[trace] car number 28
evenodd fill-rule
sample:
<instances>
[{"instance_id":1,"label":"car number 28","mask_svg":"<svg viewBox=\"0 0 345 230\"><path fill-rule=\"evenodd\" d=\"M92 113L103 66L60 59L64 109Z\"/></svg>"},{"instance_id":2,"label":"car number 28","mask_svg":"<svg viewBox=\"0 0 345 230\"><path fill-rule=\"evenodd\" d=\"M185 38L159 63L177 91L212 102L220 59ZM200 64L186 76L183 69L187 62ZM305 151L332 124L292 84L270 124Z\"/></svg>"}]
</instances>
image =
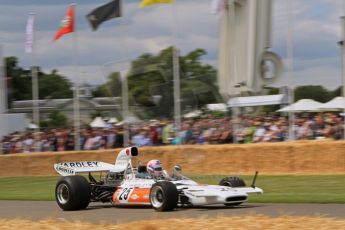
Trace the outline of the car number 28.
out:
<instances>
[{"instance_id":1,"label":"car number 28","mask_svg":"<svg viewBox=\"0 0 345 230\"><path fill-rule=\"evenodd\" d=\"M150 192L150 188L140 188L128 187L124 187L126 188L121 188L117 189L113 196L113 200L114 204L144 204L149 205L150 203L149 196Z\"/></svg>"},{"instance_id":2,"label":"car number 28","mask_svg":"<svg viewBox=\"0 0 345 230\"><path fill-rule=\"evenodd\" d=\"M134 188L124 188L120 193L119 197L118 195L118 200L121 201L127 201L129 197L129 195L133 189Z\"/></svg>"}]
</instances>

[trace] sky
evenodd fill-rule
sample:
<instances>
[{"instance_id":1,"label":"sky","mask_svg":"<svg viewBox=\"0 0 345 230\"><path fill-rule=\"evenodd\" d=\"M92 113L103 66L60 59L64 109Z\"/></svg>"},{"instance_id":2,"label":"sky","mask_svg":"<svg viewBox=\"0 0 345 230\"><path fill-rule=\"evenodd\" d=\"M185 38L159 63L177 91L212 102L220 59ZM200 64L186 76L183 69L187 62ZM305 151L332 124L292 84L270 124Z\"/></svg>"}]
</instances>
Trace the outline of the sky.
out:
<instances>
[{"instance_id":1,"label":"sky","mask_svg":"<svg viewBox=\"0 0 345 230\"><path fill-rule=\"evenodd\" d=\"M139 9L140 0L123 0L123 17L104 22L97 31L92 31L85 17L91 10L109 1L106 0L77 0L73 1L65 0L0 0L0 41L4 48L4 56L18 56L20 66L28 68L32 65L38 65L47 73L55 69L73 81L92 84L101 84L106 81L106 77L111 71L115 71L119 63L134 59L144 53L157 53L162 49L175 44L180 48L183 55L197 48L203 48L208 52L203 61L217 68L219 31L219 17L211 14L210 4L212 0L178 0L172 5L165 4L152 6ZM287 60L286 55L287 20L286 5L287 0L273 0L273 25L272 29L273 43L271 50L277 53L283 60L285 71L283 76L276 86L282 86L288 84L295 86L302 85L321 85L332 90L341 85L341 57L340 48L337 42L341 40L340 16L344 15L344 0L292 0L293 30L293 54L294 71L291 77L286 73ZM53 43L53 37L70 3L76 3L76 44L72 34L66 35ZM30 54L24 52L25 29L29 12L35 12L34 53Z\"/></svg>"}]
</instances>

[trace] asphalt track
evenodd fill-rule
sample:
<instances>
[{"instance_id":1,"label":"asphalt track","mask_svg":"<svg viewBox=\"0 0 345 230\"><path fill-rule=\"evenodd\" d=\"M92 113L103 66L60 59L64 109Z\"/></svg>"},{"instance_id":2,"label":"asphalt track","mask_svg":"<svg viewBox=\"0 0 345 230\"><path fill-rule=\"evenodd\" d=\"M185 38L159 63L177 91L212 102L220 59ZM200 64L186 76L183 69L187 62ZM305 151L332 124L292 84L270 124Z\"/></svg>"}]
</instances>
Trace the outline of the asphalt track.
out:
<instances>
[{"instance_id":1,"label":"asphalt track","mask_svg":"<svg viewBox=\"0 0 345 230\"><path fill-rule=\"evenodd\" d=\"M254 204L250 203L235 207L214 206L187 208L179 208L171 212L157 212L148 207L122 208L113 206L109 204L95 203L91 203L87 209L80 211L73 211L65 212L60 209L54 201L0 201L0 219L7 218L5 219L22 218L35 220L51 218L75 221L84 221L96 223L124 223L128 221L150 219L177 218L204 218L216 216L242 215L253 214L263 214L271 216L291 215L306 216L322 216L345 219L345 204Z\"/></svg>"}]
</instances>

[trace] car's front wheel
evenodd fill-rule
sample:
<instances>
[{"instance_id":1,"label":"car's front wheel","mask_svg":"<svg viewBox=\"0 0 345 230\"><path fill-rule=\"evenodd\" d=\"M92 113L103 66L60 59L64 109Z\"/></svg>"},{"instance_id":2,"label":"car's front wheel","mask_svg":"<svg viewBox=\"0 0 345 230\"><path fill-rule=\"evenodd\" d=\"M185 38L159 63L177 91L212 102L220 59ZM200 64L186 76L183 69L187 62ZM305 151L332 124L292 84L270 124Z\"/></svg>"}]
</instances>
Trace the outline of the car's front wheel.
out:
<instances>
[{"instance_id":1,"label":"car's front wheel","mask_svg":"<svg viewBox=\"0 0 345 230\"><path fill-rule=\"evenodd\" d=\"M166 181L162 181L154 184L153 185L150 191L150 202L152 207L157 211L170 211L177 207L178 201L178 191L176 187L173 183Z\"/></svg>"},{"instance_id":2,"label":"car's front wheel","mask_svg":"<svg viewBox=\"0 0 345 230\"><path fill-rule=\"evenodd\" d=\"M88 182L85 177L77 175L75 176L66 176L61 178L57 183L55 189L55 197L59 207L65 211L70 211L84 209L89 205L91 194L90 187Z\"/></svg>"},{"instance_id":3,"label":"car's front wheel","mask_svg":"<svg viewBox=\"0 0 345 230\"><path fill-rule=\"evenodd\" d=\"M226 177L222 179L219 183L219 185L223 186L232 187L245 187L246 185L243 179L237 176L229 176L231 177ZM236 202L234 203L226 203L223 205L228 206L236 206L242 204L242 202Z\"/></svg>"}]
</instances>

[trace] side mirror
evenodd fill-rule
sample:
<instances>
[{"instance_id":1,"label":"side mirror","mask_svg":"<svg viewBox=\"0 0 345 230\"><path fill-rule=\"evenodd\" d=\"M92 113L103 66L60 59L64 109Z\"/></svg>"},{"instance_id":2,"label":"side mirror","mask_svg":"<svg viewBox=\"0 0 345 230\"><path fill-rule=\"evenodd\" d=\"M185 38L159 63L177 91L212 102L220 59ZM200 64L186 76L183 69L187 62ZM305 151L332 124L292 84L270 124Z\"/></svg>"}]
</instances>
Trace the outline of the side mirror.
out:
<instances>
[{"instance_id":1,"label":"side mirror","mask_svg":"<svg viewBox=\"0 0 345 230\"><path fill-rule=\"evenodd\" d=\"M178 164L174 166L174 169L178 172L182 171L182 166Z\"/></svg>"}]
</instances>

